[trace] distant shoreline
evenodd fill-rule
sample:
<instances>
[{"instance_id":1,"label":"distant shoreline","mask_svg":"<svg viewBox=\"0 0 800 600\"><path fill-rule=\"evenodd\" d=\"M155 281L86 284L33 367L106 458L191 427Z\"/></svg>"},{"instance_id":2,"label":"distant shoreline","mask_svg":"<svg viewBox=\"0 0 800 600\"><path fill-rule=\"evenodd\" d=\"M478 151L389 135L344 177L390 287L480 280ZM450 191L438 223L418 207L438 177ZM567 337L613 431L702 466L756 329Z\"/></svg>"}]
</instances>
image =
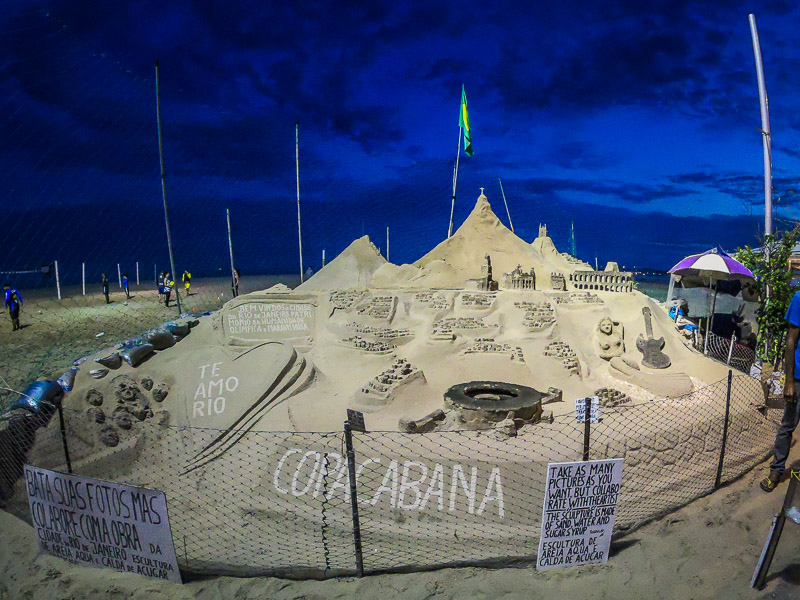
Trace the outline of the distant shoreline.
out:
<instances>
[{"instance_id":1,"label":"distant shoreline","mask_svg":"<svg viewBox=\"0 0 800 600\"><path fill-rule=\"evenodd\" d=\"M268 288L281 283L293 289L300 284L300 276L295 274L281 274L277 275L264 275L242 276L240 282L240 293L247 293ZM26 288L23 282L17 282L10 276L4 280L20 290L24 301L34 300L57 299L57 290L55 282L45 287L38 287ZM197 288L230 289L230 277L193 277L191 284ZM84 297L81 284L62 285L61 290L62 299L71 299ZM155 290L156 286L153 280L140 278L140 285L136 285L134 280L130 284L130 293ZM85 297L102 295L101 281L87 281ZM122 293L116 273L114 278L109 277L111 294ZM183 284L178 276L174 281L183 296Z\"/></svg>"}]
</instances>

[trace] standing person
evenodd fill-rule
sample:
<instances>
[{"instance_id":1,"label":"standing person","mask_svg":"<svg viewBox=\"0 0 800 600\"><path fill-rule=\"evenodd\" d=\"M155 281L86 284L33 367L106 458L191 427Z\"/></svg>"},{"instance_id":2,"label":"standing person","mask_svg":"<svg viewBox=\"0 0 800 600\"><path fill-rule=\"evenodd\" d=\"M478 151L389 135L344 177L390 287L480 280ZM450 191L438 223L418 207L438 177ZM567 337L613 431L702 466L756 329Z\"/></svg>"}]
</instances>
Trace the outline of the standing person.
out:
<instances>
[{"instance_id":1,"label":"standing person","mask_svg":"<svg viewBox=\"0 0 800 600\"><path fill-rule=\"evenodd\" d=\"M122 278L123 287L126 295L126 299L130 299L129 284L129 279L127 274L124 274Z\"/></svg>"},{"instance_id":2,"label":"standing person","mask_svg":"<svg viewBox=\"0 0 800 600\"><path fill-rule=\"evenodd\" d=\"M235 268L233 272L233 278L232 287L233 297L237 297L239 294L239 290L240 272L238 268Z\"/></svg>"},{"instance_id":3,"label":"standing person","mask_svg":"<svg viewBox=\"0 0 800 600\"><path fill-rule=\"evenodd\" d=\"M170 273L166 272L164 277L163 286L164 293L165 297L165 306L169 308L169 304L172 288L174 282L170 278Z\"/></svg>"},{"instance_id":4,"label":"standing person","mask_svg":"<svg viewBox=\"0 0 800 600\"><path fill-rule=\"evenodd\" d=\"M19 314L23 304L22 296L16 288L12 288L9 283L4 283L3 287L5 294L5 305L9 310L10 317L12 322L12 331L16 331L21 329L19 321Z\"/></svg>"},{"instance_id":5,"label":"standing person","mask_svg":"<svg viewBox=\"0 0 800 600\"><path fill-rule=\"evenodd\" d=\"M305 272L305 279L308 279L312 277L314 273L314 271L311 265L309 265Z\"/></svg>"},{"instance_id":6,"label":"standing person","mask_svg":"<svg viewBox=\"0 0 800 600\"><path fill-rule=\"evenodd\" d=\"M191 275L188 270L184 270L182 277L182 281L184 285L187 297L190 295Z\"/></svg>"},{"instance_id":7,"label":"standing person","mask_svg":"<svg viewBox=\"0 0 800 600\"><path fill-rule=\"evenodd\" d=\"M102 289L105 299L106 304L110 304L109 293L109 280L104 272L102 275Z\"/></svg>"},{"instance_id":8,"label":"standing person","mask_svg":"<svg viewBox=\"0 0 800 600\"><path fill-rule=\"evenodd\" d=\"M777 486L785 468L790 449L793 434L797 426L800 415L797 393L797 381L796 376L800 375L800 353L798 349L798 339L800 335L800 291L793 296L788 309L785 318L789 325L786 340L784 359L785 380L783 391L785 406L782 421L775 440L774 459L770 466L770 474L760 482L761 489L766 492L772 492Z\"/></svg>"}]
</instances>

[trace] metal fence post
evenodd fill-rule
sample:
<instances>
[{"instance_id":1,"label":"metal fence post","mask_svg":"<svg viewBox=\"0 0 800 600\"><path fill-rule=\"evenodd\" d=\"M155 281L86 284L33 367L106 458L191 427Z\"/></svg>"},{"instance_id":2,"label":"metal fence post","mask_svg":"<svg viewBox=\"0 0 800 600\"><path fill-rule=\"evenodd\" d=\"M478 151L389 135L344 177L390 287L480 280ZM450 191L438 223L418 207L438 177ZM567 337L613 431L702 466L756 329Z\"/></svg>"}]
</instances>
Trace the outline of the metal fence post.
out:
<instances>
[{"instance_id":1,"label":"metal fence post","mask_svg":"<svg viewBox=\"0 0 800 600\"><path fill-rule=\"evenodd\" d=\"M591 426L591 417L592 397L586 397L585 400L584 425L583 459L583 461L589 461Z\"/></svg>"},{"instance_id":2,"label":"metal fence post","mask_svg":"<svg viewBox=\"0 0 800 600\"><path fill-rule=\"evenodd\" d=\"M720 452L718 467L715 482L715 489L720 488L725 453L728 433L732 382L732 370L729 370L727 382L727 391L726 398L725 419L723 429L723 434Z\"/></svg>"},{"instance_id":3,"label":"metal fence post","mask_svg":"<svg viewBox=\"0 0 800 600\"><path fill-rule=\"evenodd\" d=\"M356 475L355 456L352 438L352 433L349 421L344 421L344 428L347 462L348 467L353 528L354 545L357 577L363 577L363 562L362 545L358 507L358 500L356 480Z\"/></svg>"},{"instance_id":4,"label":"metal fence post","mask_svg":"<svg viewBox=\"0 0 800 600\"><path fill-rule=\"evenodd\" d=\"M67 469L69 474L72 474L72 470L71 461L69 453L63 413L63 409L60 403L57 408L59 416L59 422L61 435L65 458Z\"/></svg>"},{"instance_id":5,"label":"metal fence post","mask_svg":"<svg viewBox=\"0 0 800 600\"><path fill-rule=\"evenodd\" d=\"M727 359L726 364L730 366L732 358L735 342L736 344L736 336L735 332L731 336L729 350Z\"/></svg>"}]
</instances>

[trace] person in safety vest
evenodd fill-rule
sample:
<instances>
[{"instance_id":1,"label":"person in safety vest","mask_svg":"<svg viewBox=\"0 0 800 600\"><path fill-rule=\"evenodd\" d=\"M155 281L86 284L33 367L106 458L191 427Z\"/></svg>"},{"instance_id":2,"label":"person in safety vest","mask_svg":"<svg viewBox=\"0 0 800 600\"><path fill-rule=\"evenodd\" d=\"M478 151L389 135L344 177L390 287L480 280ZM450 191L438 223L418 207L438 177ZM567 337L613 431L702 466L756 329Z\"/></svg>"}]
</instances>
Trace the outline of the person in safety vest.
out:
<instances>
[{"instance_id":1,"label":"person in safety vest","mask_svg":"<svg viewBox=\"0 0 800 600\"><path fill-rule=\"evenodd\" d=\"M187 271L189 270L184 270L182 277L182 281L184 285L186 292L187 296L190 295L191 275L192 274Z\"/></svg>"},{"instance_id":2,"label":"person in safety vest","mask_svg":"<svg viewBox=\"0 0 800 600\"><path fill-rule=\"evenodd\" d=\"M163 287L165 298L165 306L169 307L169 303L172 289L174 285L174 281L170 277L170 273L166 271L164 278Z\"/></svg>"}]
</instances>

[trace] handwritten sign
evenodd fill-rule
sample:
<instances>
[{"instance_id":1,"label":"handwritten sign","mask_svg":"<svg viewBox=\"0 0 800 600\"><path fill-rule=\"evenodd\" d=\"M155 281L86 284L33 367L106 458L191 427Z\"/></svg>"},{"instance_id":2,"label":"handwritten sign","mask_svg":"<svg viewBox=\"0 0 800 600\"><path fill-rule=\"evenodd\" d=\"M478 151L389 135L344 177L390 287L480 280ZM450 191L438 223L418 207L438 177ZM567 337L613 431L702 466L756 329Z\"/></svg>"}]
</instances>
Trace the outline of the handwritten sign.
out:
<instances>
[{"instance_id":1,"label":"handwritten sign","mask_svg":"<svg viewBox=\"0 0 800 600\"><path fill-rule=\"evenodd\" d=\"M180 583L181 579L177 563L168 519L165 494L158 491L57 472L25 465L25 481L33 525L38 545L41 551L80 565L110 568L120 572L133 573Z\"/></svg>"},{"instance_id":2,"label":"handwritten sign","mask_svg":"<svg viewBox=\"0 0 800 600\"><path fill-rule=\"evenodd\" d=\"M605 460L549 464L543 511L542 526L537 562L537 570L545 570L556 567L607 562L618 497L621 483L624 458Z\"/></svg>"},{"instance_id":3,"label":"handwritten sign","mask_svg":"<svg viewBox=\"0 0 800 600\"><path fill-rule=\"evenodd\" d=\"M576 417L579 424L583 424L586 419L586 402L587 398L577 398L575 402ZM592 396L591 400L590 423L593 424L597 423L599 419L599 396Z\"/></svg>"},{"instance_id":4,"label":"handwritten sign","mask_svg":"<svg viewBox=\"0 0 800 600\"><path fill-rule=\"evenodd\" d=\"M227 316L228 333L231 335L247 337L266 337L270 334L278 334L285 333L302 334L309 331L314 315L314 308L311 304L299 303L288 303L276 302L274 303L256 303L244 304L233 309Z\"/></svg>"}]
</instances>

